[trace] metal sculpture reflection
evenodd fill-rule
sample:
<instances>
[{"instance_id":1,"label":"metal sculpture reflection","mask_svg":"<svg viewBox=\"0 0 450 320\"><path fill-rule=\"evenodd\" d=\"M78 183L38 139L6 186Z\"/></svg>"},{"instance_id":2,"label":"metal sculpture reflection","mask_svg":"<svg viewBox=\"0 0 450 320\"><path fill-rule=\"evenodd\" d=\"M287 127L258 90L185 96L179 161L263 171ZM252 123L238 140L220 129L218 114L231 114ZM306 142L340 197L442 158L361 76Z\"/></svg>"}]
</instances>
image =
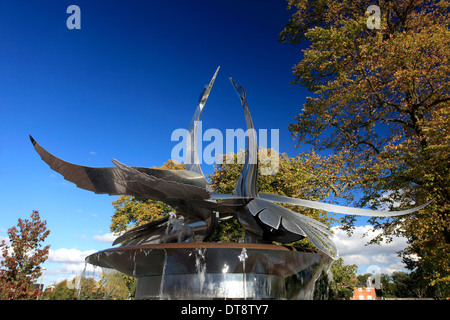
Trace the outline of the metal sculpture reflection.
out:
<instances>
[{"instance_id":1,"label":"metal sculpture reflection","mask_svg":"<svg viewBox=\"0 0 450 320\"><path fill-rule=\"evenodd\" d=\"M407 214L421 209L429 203L411 209L400 211L382 211L354 208L258 192L257 186L258 166L258 153L253 123L249 110L244 89L229 78L241 101L248 131L245 163L232 195L214 192L208 184L199 164L196 145L197 125L219 70L218 67L210 82L203 90L189 127L190 136L187 156L191 161L185 165L187 170L171 170L128 166L113 159L114 167L87 167L66 162L52 155L44 149L30 136L35 149L42 159L54 170L62 175L65 179L74 183L80 188L100 194L119 195L131 195L140 200L150 199L164 202L172 208L176 213L129 230L115 240L114 244L133 245L191 241L206 241L221 220L220 214L235 214L247 234L247 241L265 243L272 242L289 243L307 237L320 250L332 257L336 257L337 249L330 238L331 234L327 226L311 218L285 208L275 203L283 203L344 214L368 216L395 216Z\"/></svg>"}]
</instances>

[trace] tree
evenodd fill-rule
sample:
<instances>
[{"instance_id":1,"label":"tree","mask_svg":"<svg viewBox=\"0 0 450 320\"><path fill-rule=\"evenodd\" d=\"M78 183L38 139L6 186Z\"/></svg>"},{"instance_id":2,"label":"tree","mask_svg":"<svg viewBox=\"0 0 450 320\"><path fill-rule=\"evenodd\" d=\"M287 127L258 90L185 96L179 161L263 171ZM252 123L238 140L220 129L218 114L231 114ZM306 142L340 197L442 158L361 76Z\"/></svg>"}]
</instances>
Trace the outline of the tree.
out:
<instances>
[{"instance_id":1,"label":"tree","mask_svg":"<svg viewBox=\"0 0 450 320\"><path fill-rule=\"evenodd\" d=\"M391 274L384 274L384 273L380 275L381 285L381 289L376 290L377 296L378 296L382 298L386 298L393 297L393 291L394 293L393 284L393 278Z\"/></svg>"},{"instance_id":2,"label":"tree","mask_svg":"<svg viewBox=\"0 0 450 320\"><path fill-rule=\"evenodd\" d=\"M435 199L430 206L408 216L389 219L370 219L374 227L383 231L374 242L400 235L408 238L410 246L401 252L402 257L416 255L428 281L450 296L450 206L449 195L450 119L449 115L450 33L448 26L449 1L425 1L421 0L395 1L379 1L381 16L380 29L368 29L366 11L372 1L326 1L288 0L289 6L296 10L280 37L280 41L297 43L307 40L310 45L303 52L303 59L294 67L295 83L308 88L313 94L307 99L300 114L289 128L299 143L311 144L318 150L332 150L334 155L343 159L342 178L350 181L346 195L351 198L356 192L364 194L360 199L354 198L355 205L395 209L398 205L405 207ZM349 216L341 221L350 227L353 219Z\"/></svg>"},{"instance_id":3,"label":"tree","mask_svg":"<svg viewBox=\"0 0 450 320\"><path fill-rule=\"evenodd\" d=\"M68 285L68 280L64 280L57 284L56 284L53 290L49 295L49 299L52 300L74 300L76 297L76 292L74 288L74 284L73 283Z\"/></svg>"},{"instance_id":4,"label":"tree","mask_svg":"<svg viewBox=\"0 0 450 320\"><path fill-rule=\"evenodd\" d=\"M394 284L394 295L397 297L402 298L413 297L417 297L413 290L414 285L412 280L409 274L399 271L395 271L397 272L393 272L392 276Z\"/></svg>"},{"instance_id":5,"label":"tree","mask_svg":"<svg viewBox=\"0 0 450 320\"><path fill-rule=\"evenodd\" d=\"M99 285L104 293L104 299L113 300L125 300L134 297L136 286L136 280L132 277L126 275L116 270L110 269L103 269L102 276Z\"/></svg>"},{"instance_id":6,"label":"tree","mask_svg":"<svg viewBox=\"0 0 450 320\"><path fill-rule=\"evenodd\" d=\"M422 263L418 263L417 259L414 259L410 257L406 257L402 260L406 265L407 269L413 270L409 275L411 286L410 290L414 293L414 295L420 298L425 297L444 298L446 293L441 291L441 286L437 285L432 285L427 279L427 273L431 271L425 269L428 267Z\"/></svg>"},{"instance_id":7,"label":"tree","mask_svg":"<svg viewBox=\"0 0 450 320\"><path fill-rule=\"evenodd\" d=\"M334 288L337 292L338 299L349 300L353 295L353 290L357 283L356 278L356 273L358 268L357 265L344 265L343 262L344 262L342 258L338 258L333 264L331 268L333 278L333 282Z\"/></svg>"},{"instance_id":8,"label":"tree","mask_svg":"<svg viewBox=\"0 0 450 320\"><path fill-rule=\"evenodd\" d=\"M64 280L55 285L53 291L47 291L43 293L42 299L51 300L96 300L104 298L104 290L103 286L92 277L87 278L82 276L78 276L70 280Z\"/></svg>"},{"instance_id":9,"label":"tree","mask_svg":"<svg viewBox=\"0 0 450 320\"><path fill-rule=\"evenodd\" d=\"M33 289L32 285L42 274L40 265L47 259L49 251L49 245L42 248L42 243L50 232L46 227L46 221L41 221L38 211L33 211L31 215L31 220L25 220L19 219L17 227L8 228L8 233L10 245L8 245L4 239L0 245L3 259L0 263L0 299L35 299L40 291Z\"/></svg>"}]
</instances>

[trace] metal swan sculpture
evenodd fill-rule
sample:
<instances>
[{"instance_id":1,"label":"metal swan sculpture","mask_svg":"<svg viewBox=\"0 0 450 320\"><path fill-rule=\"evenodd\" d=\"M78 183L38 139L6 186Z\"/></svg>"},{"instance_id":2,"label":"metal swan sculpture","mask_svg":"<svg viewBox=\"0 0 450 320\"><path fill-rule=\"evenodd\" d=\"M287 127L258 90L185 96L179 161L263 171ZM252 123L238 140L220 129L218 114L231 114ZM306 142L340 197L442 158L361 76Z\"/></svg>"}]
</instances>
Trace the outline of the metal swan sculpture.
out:
<instances>
[{"instance_id":1,"label":"metal swan sculpture","mask_svg":"<svg viewBox=\"0 0 450 320\"><path fill-rule=\"evenodd\" d=\"M188 129L191 143L187 149L191 162L186 164L186 170L173 170L127 166L113 159L114 167L87 167L66 162L52 155L44 149L30 136L35 149L42 159L55 171L61 174L65 179L74 183L80 188L100 194L119 195L131 195L140 200L150 199L164 202L172 208L176 213L134 228L119 236L112 244L133 245L167 242L181 242L186 240L205 241L212 233L221 219L220 214L235 214L246 232L246 241L255 242L270 242L289 243L307 237L317 248L333 258L337 257L337 249L331 238L331 232L327 226L316 220L283 207L275 203L283 203L344 214L366 216L378 216L383 217L405 215L424 208L430 202L411 209L399 211L380 211L342 206L266 193L259 193L257 189L258 163L258 153L254 128L246 99L245 90L230 78L231 82L240 98L242 104L248 132L245 163L232 195L214 192L208 183L199 165L196 142L198 123L220 67L218 67L210 82L201 93L198 104Z\"/></svg>"}]
</instances>

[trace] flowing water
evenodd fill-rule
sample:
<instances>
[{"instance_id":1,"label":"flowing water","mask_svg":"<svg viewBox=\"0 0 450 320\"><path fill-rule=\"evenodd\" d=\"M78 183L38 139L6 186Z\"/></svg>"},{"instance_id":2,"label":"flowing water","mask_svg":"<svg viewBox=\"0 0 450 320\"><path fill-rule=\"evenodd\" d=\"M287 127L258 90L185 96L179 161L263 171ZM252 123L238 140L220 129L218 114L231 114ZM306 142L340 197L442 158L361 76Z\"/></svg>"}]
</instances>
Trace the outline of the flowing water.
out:
<instances>
[{"instance_id":1,"label":"flowing water","mask_svg":"<svg viewBox=\"0 0 450 320\"><path fill-rule=\"evenodd\" d=\"M245 266L245 262L248 257L247 252L248 251L244 248L243 248L240 255L238 256L239 260L243 263L243 284L244 300L248 299L247 298L247 290L246 279Z\"/></svg>"},{"instance_id":2,"label":"flowing water","mask_svg":"<svg viewBox=\"0 0 450 320\"><path fill-rule=\"evenodd\" d=\"M206 269L206 261L205 256L207 248L196 248L195 251L195 265L197 273L200 286L200 295L202 292L205 281Z\"/></svg>"},{"instance_id":3,"label":"flowing water","mask_svg":"<svg viewBox=\"0 0 450 320\"><path fill-rule=\"evenodd\" d=\"M165 249L164 252L165 256L164 258L163 267L161 277L160 287L159 298L161 301L164 297L163 296L164 280L166 271L167 259L167 253Z\"/></svg>"},{"instance_id":4,"label":"flowing water","mask_svg":"<svg viewBox=\"0 0 450 320\"><path fill-rule=\"evenodd\" d=\"M85 265L82 274L80 276L76 277L76 281L75 286L77 294L77 298L78 300L80 299L82 283L85 276L87 266L87 262L85 262Z\"/></svg>"}]
</instances>

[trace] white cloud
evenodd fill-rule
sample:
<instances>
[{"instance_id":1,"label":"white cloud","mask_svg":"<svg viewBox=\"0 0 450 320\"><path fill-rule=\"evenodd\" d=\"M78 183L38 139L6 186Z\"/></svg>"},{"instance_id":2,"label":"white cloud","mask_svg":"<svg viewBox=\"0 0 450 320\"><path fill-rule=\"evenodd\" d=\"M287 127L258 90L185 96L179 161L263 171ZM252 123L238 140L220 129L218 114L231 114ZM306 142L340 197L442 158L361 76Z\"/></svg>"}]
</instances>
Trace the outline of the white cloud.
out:
<instances>
[{"instance_id":1,"label":"white cloud","mask_svg":"<svg viewBox=\"0 0 450 320\"><path fill-rule=\"evenodd\" d=\"M392 242L376 245L365 245L373 238L381 232L379 231L371 232L372 226L367 225L355 227L352 237L348 237L346 232L336 227L331 228L334 232L333 239L339 252L339 257L343 258L345 264L357 264L359 273L374 273L366 270L370 267L379 268L381 273L391 273L394 271L405 271L405 267L401 262L401 258L398 257L397 252L407 247L407 242L406 238L395 237ZM367 232L368 236L364 236Z\"/></svg>"},{"instance_id":2,"label":"white cloud","mask_svg":"<svg viewBox=\"0 0 450 320\"><path fill-rule=\"evenodd\" d=\"M91 272L91 274L94 270L94 266L90 264L85 264L84 262L82 263L65 263L60 266L57 268L52 269L48 269L47 273L49 274L70 275L62 278L68 279L66 278L73 277L73 275L80 275L87 272Z\"/></svg>"},{"instance_id":3,"label":"white cloud","mask_svg":"<svg viewBox=\"0 0 450 320\"><path fill-rule=\"evenodd\" d=\"M96 252L96 250L92 250L82 251L75 249L60 248L55 250L50 249L49 251L49 255L48 260L51 262L63 262L76 263L83 262L84 264L85 259L87 256Z\"/></svg>"},{"instance_id":4,"label":"white cloud","mask_svg":"<svg viewBox=\"0 0 450 320\"><path fill-rule=\"evenodd\" d=\"M43 282L46 286L59 283L64 280L71 280L76 276L85 275L86 277L99 276L101 272L101 268L97 267L85 262L85 257L98 251L99 250L90 250L82 251L74 248L70 249L64 248L54 250L50 249L49 252L49 257L44 266Z\"/></svg>"},{"instance_id":5,"label":"white cloud","mask_svg":"<svg viewBox=\"0 0 450 320\"><path fill-rule=\"evenodd\" d=\"M114 241L117 237L117 235L115 235L112 233L109 233L101 235L96 235L92 238L97 241L110 243L114 242Z\"/></svg>"},{"instance_id":6,"label":"white cloud","mask_svg":"<svg viewBox=\"0 0 450 320\"><path fill-rule=\"evenodd\" d=\"M96 267L84 261L86 257L98 251L99 250L87 250L83 251L75 248L61 248L57 249L50 249L48 259L43 266L47 269L44 271L43 282L46 286L59 283L64 280L70 280L77 276L84 274L86 277L99 276L101 272L101 267ZM104 234L93 236L96 241L111 242L117 237L112 234ZM90 230L90 232L102 232L99 230Z\"/></svg>"},{"instance_id":7,"label":"white cloud","mask_svg":"<svg viewBox=\"0 0 450 320\"><path fill-rule=\"evenodd\" d=\"M55 285L65 280L70 281L76 277L82 276L87 278L92 277L98 280L102 272L102 268L94 266L88 263L57 263L56 265L53 263L44 265L45 267L42 280L40 279L45 286Z\"/></svg>"}]
</instances>

